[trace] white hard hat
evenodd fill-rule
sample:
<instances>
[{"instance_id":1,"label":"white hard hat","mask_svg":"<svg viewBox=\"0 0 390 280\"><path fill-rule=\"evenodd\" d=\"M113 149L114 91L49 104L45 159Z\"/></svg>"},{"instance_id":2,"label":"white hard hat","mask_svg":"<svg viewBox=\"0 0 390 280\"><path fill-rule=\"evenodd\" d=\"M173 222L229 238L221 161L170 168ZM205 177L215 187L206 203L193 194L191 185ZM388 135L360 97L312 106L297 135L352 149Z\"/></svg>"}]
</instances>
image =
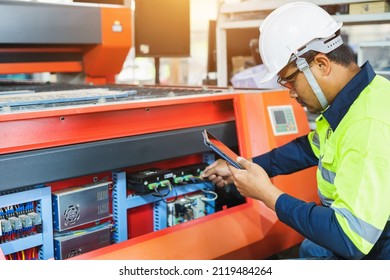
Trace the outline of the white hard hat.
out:
<instances>
[{"instance_id":1,"label":"white hard hat","mask_svg":"<svg viewBox=\"0 0 390 280\"><path fill-rule=\"evenodd\" d=\"M328 53L343 43L340 37L336 42L331 40L328 42L327 38L332 38L337 31L341 28L342 22L337 22L322 8L314 4L306 2L294 2L283 5L272 12L264 21L260 27L259 50L262 60L268 72L260 82L266 82L276 76L278 72L284 68L290 61L292 54L296 54L301 55L307 51L312 50L324 53Z\"/></svg>"}]
</instances>

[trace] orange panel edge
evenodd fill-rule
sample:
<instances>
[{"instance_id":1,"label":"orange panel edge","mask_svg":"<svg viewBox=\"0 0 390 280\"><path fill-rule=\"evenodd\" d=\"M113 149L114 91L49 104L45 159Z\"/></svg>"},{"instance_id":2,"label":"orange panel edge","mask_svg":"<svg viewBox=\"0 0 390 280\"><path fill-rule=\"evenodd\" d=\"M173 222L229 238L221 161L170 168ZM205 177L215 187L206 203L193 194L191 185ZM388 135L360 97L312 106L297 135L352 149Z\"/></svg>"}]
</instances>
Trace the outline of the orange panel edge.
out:
<instances>
[{"instance_id":1,"label":"orange panel edge","mask_svg":"<svg viewBox=\"0 0 390 280\"><path fill-rule=\"evenodd\" d=\"M87 50L83 58L84 69L86 76L86 82L95 84L114 83L115 81L115 75L121 71L124 62L130 50L132 42L131 37L131 11L129 7L122 6L124 7L101 7L101 19L102 43Z\"/></svg>"}]
</instances>

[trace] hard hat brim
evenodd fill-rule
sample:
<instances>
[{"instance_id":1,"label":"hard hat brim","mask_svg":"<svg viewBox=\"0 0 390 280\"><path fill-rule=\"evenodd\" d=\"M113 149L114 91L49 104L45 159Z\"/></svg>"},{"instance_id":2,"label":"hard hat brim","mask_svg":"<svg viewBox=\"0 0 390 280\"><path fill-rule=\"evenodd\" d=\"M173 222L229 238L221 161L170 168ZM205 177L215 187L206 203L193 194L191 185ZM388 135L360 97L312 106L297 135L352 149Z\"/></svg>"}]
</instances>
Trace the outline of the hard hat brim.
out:
<instances>
[{"instance_id":1,"label":"hard hat brim","mask_svg":"<svg viewBox=\"0 0 390 280\"><path fill-rule=\"evenodd\" d=\"M272 79L278 74L273 72L272 72L268 72L260 79L259 84L262 84L268 82Z\"/></svg>"}]
</instances>

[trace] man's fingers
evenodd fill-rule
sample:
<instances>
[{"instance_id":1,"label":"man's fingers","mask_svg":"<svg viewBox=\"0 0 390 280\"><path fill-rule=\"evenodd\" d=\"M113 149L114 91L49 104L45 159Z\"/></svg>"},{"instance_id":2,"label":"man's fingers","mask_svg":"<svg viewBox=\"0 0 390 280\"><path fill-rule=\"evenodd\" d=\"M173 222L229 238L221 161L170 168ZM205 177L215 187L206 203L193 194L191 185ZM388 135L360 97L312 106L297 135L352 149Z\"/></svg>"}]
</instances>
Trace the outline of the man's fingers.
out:
<instances>
[{"instance_id":1,"label":"man's fingers","mask_svg":"<svg viewBox=\"0 0 390 280\"><path fill-rule=\"evenodd\" d=\"M214 173L212 171L209 165L208 167L206 167L202 173L200 175L201 178L206 178L210 176L210 175Z\"/></svg>"},{"instance_id":2,"label":"man's fingers","mask_svg":"<svg viewBox=\"0 0 390 280\"><path fill-rule=\"evenodd\" d=\"M214 172L213 168L217 166L217 161L216 161L212 163L206 167L203 171L200 176L202 178L206 178L210 176L210 175L214 173Z\"/></svg>"}]
</instances>

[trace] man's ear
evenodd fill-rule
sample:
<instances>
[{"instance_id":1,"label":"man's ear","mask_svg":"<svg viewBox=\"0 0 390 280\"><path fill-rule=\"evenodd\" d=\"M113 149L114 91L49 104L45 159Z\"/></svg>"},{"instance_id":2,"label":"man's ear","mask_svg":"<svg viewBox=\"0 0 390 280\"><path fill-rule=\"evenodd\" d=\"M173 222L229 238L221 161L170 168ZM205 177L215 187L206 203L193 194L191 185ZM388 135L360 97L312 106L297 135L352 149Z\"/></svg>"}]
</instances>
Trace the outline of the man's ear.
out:
<instances>
[{"instance_id":1,"label":"man's ear","mask_svg":"<svg viewBox=\"0 0 390 280\"><path fill-rule=\"evenodd\" d=\"M321 53L316 55L313 61L318 68L322 73L324 75L329 75L331 68L331 64L329 58L324 54Z\"/></svg>"}]
</instances>

